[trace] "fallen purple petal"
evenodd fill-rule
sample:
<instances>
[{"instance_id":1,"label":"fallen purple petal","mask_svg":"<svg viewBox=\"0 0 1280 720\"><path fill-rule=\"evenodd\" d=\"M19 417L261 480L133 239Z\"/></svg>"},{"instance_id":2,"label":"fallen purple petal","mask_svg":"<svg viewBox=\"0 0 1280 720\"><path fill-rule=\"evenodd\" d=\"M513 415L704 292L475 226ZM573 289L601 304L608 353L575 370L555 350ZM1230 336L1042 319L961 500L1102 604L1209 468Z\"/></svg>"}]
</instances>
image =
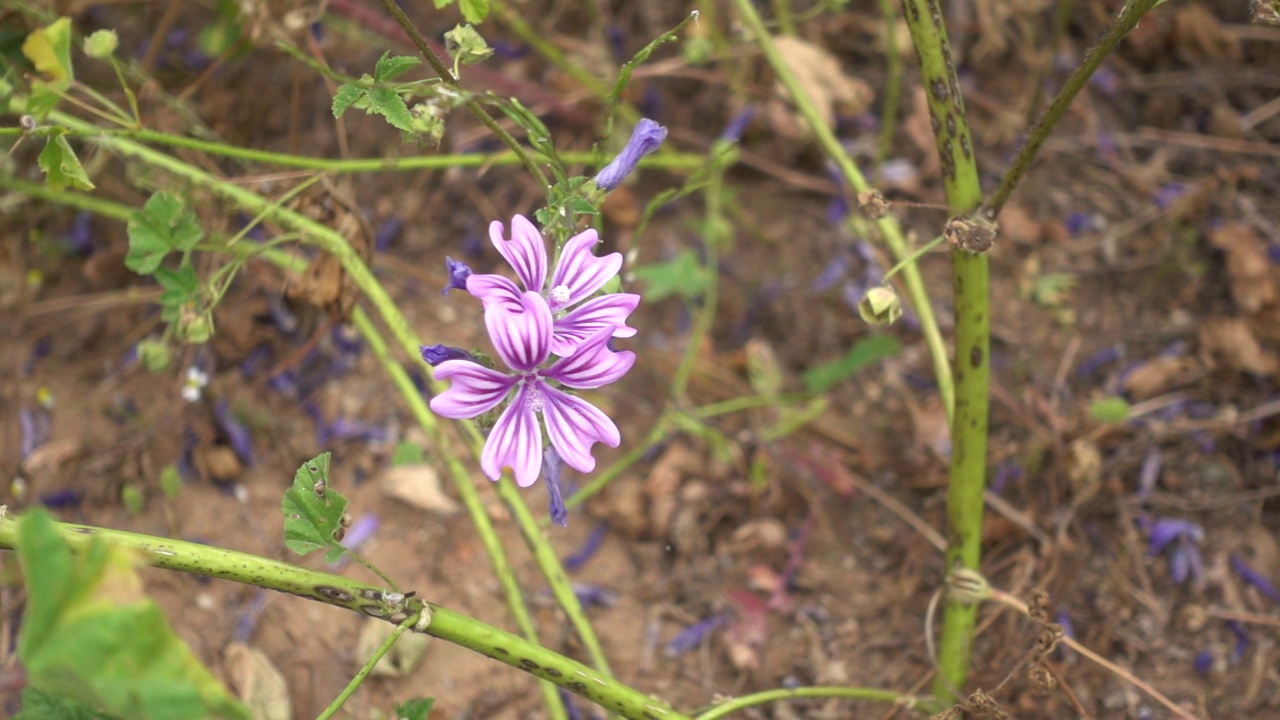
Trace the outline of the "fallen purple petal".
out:
<instances>
[{"instance_id":1,"label":"fallen purple petal","mask_svg":"<svg viewBox=\"0 0 1280 720\"><path fill-rule=\"evenodd\" d=\"M578 551L564 558L563 563L566 570L576 570L584 566L596 553L600 548L604 538L608 534L609 526L608 522L600 522L591 532Z\"/></svg>"},{"instance_id":2,"label":"fallen purple petal","mask_svg":"<svg viewBox=\"0 0 1280 720\"><path fill-rule=\"evenodd\" d=\"M1122 358L1124 351L1124 344L1115 344L1103 348L1082 361L1077 368L1076 373L1077 378L1086 378L1097 372L1102 368Z\"/></svg>"},{"instance_id":3,"label":"fallen purple petal","mask_svg":"<svg viewBox=\"0 0 1280 720\"><path fill-rule=\"evenodd\" d=\"M571 583L572 588L575 595L584 607L609 607L616 604L618 598L617 593L601 586L585 583Z\"/></svg>"},{"instance_id":4,"label":"fallen purple petal","mask_svg":"<svg viewBox=\"0 0 1280 720\"><path fill-rule=\"evenodd\" d=\"M726 624L729 617L727 613L718 613L685 628L675 635L668 643L663 654L670 659L688 652L699 646L708 635Z\"/></svg>"},{"instance_id":5,"label":"fallen purple petal","mask_svg":"<svg viewBox=\"0 0 1280 720\"><path fill-rule=\"evenodd\" d=\"M80 491L73 489L63 489L43 494L39 497L39 502L46 507L52 509L61 509L71 507L78 507L81 503L83 499L83 495Z\"/></svg>"},{"instance_id":6,"label":"fallen purple petal","mask_svg":"<svg viewBox=\"0 0 1280 720\"><path fill-rule=\"evenodd\" d=\"M1208 650L1201 650L1195 657L1193 663L1194 670L1199 674L1206 674L1212 669L1213 661L1213 654Z\"/></svg>"},{"instance_id":7,"label":"fallen purple petal","mask_svg":"<svg viewBox=\"0 0 1280 720\"><path fill-rule=\"evenodd\" d=\"M1249 641L1249 637L1242 623L1234 620L1228 620L1226 623L1228 628L1236 638L1236 642L1229 656L1229 663L1233 665L1238 664L1244 657L1248 647Z\"/></svg>"},{"instance_id":8,"label":"fallen purple petal","mask_svg":"<svg viewBox=\"0 0 1280 720\"><path fill-rule=\"evenodd\" d=\"M251 434L250 430L238 421L230 410L227 401L221 401L215 407L214 414L229 443L236 454L247 467L253 465L254 459L254 454Z\"/></svg>"},{"instance_id":9,"label":"fallen purple petal","mask_svg":"<svg viewBox=\"0 0 1280 720\"><path fill-rule=\"evenodd\" d=\"M51 422L48 412L43 408L38 407L33 409L24 407L19 410L19 422L21 430L20 451L20 457L25 461L32 453L49 439L51 431Z\"/></svg>"},{"instance_id":10,"label":"fallen purple petal","mask_svg":"<svg viewBox=\"0 0 1280 720\"><path fill-rule=\"evenodd\" d=\"M1083 232L1091 226L1092 222L1092 218L1088 213L1080 212L1074 212L1067 215L1064 221L1065 226L1069 235L1073 238L1077 237Z\"/></svg>"},{"instance_id":11,"label":"fallen purple petal","mask_svg":"<svg viewBox=\"0 0 1280 720\"><path fill-rule=\"evenodd\" d=\"M243 378L248 379L255 375L260 368L270 359L272 354L270 345L266 343L262 343L253 349L240 364L240 370Z\"/></svg>"},{"instance_id":12,"label":"fallen purple petal","mask_svg":"<svg viewBox=\"0 0 1280 720\"><path fill-rule=\"evenodd\" d=\"M75 215L72 223L64 237L65 246L72 252L86 255L91 253L94 249L92 230L92 213L84 210Z\"/></svg>"},{"instance_id":13,"label":"fallen purple petal","mask_svg":"<svg viewBox=\"0 0 1280 720\"><path fill-rule=\"evenodd\" d=\"M1141 498L1146 499L1154 489L1159 479L1162 467L1162 455L1159 448L1152 447L1148 452L1143 461L1139 475L1137 495Z\"/></svg>"},{"instance_id":14,"label":"fallen purple petal","mask_svg":"<svg viewBox=\"0 0 1280 720\"><path fill-rule=\"evenodd\" d=\"M1184 537L1196 542L1203 540L1204 532L1200 526L1190 521L1168 518L1163 518L1156 521L1150 528L1149 537L1148 556L1154 556L1161 552L1174 541Z\"/></svg>"},{"instance_id":15,"label":"fallen purple petal","mask_svg":"<svg viewBox=\"0 0 1280 720\"><path fill-rule=\"evenodd\" d=\"M376 252L385 252L400 235L404 226L404 220L397 216L390 216L379 227L375 233L373 245Z\"/></svg>"},{"instance_id":16,"label":"fallen purple petal","mask_svg":"<svg viewBox=\"0 0 1280 720\"><path fill-rule=\"evenodd\" d=\"M1243 558L1233 553L1230 557L1230 564L1233 570L1247 583L1255 588L1265 597L1276 603L1280 603L1280 591L1262 574L1247 564Z\"/></svg>"}]
</instances>

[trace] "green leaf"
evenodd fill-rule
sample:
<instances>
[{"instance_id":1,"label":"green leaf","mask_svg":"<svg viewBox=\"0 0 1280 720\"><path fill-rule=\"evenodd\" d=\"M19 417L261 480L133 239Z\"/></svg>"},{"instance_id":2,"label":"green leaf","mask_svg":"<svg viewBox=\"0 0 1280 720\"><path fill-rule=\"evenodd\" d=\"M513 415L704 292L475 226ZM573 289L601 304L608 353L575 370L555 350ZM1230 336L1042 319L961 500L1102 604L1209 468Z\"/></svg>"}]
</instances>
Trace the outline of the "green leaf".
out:
<instances>
[{"instance_id":1,"label":"green leaf","mask_svg":"<svg viewBox=\"0 0 1280 720\"><path fill-rule=\"evenodd\" d=\"M12 720L96 720L113 720L110 716L103 714L91 706L74 700L55 696L27 685L22 692L22 708Z\"/></svg>"},{"instance_id":2,"label":"green leaf","mask_svg":"<svg viewBox=\"0 0 1280 720\"><path fill-rule=\"evenodd\" d=\"M95 187L88 177L65 136L66 130L60 128L48 137L45 147L37 158L38 164L45 173L47 185L54 191L61 191L68 187L90 192Z\"/></svg>"},{"instance_id":3,"label":"green leaf","mask_svg":"<svg viewBox=\"0 0 1280 720\"><path fill-rule=\"evenodd\" d=\"M74 79L71 58L71 20L63 16L53 23L29 34L22 46L22 52L33 64L38 72L42 74L47 80L63 89Z\"/></svg>"},{"instance_id":4,"label":"green leaf","mask_svg":"<svg viewBox=\"0 0 1280 720\"><path fill-rule=\"evenodd\" d=\"M335 118L340 117L353 105L361 99L366 97L366 91L360 87L349 83L345 83L338 88L334 97L332 105L332 111Z\"/></svg>"},{"instance_id":5,"label":"green leaf","mask_svg":"<svg viewBox=\"0 0 1280 720\"><path fill-rule=\"evenodd\" d=\"M175 322L183 316L184 310L192 309L197 302L201 287L193 267L187 263L177 270L166 268L158 268L153 275L164 290L158 301L162 307L162 319L166 322Z\"/></svg>"},{"instance_id":6,"label":"green leaf","mask_svg":"<svg viewBox=\"0 0 1280 720\"><path fill-rule=\"evenodd\" d=\"M393 80L422 62L419 58L408 56L394 56L387 50L375 64L374 79L379 82L387 82Z\"/></svg>"},{"instance_id":7,"label":"green leaf","mask_svg":"<svg viewBox=\"0 0 1280 720\"><path fill-rule=\"evenodd\" d=\"M111 546L97 538L83 539L80 552L74 555L46 511L36 510L23 517L18 528L18 553L29 595L18 650L29 686L53 696L66 698L130 720L177 720L187 718L250 718L246 709L234 700L171 629L159 607L143 593L142 584L133 567L138 558L128 550Z\"/></svg>"},{"instance_id":8,"label":"green leaf","mask_svg":"<svg viewBox=\"0 0 1280 720\"><path fill-rule=\"evenodd\" d=\"M386 88L374 88L367 91L367 96L369 103L369 112L381 115L394 127L403 131L411 131L413 127L413 118L404 100L394 89Z\"/></svg>"},{"instance_id":9,"label":"green leaf","mask_svg":"<svg viewBox=\"0 0 1280 720\"><path fill-rule=\"evenodd\" d=\"M645 300L660 300L672 295L677 295L686 299L692 299L700 296L705 290L710 278L707 269L702 266L695 253L689 249L684 249L672 260L662 263L638 266L633 269L634 276L646 284Z\"/></svg>"},{"instance_id":10,"label":"green leaf","mask_svg":"<svg viewBox=\"0 0 1280 720\"><path fill-rule=\"evenodd\" d=\"M303 556L315 550L327 548L326 562L336 562L346 551L340 546L339 535L348 500L330 486L328 476L331 453L325 452L301 465L295 475L293 486L286 490L282 504L282 511L284 515L285 541L288 548Z\"/></svg>"},{"instance_id":11,"label":"green leaf","mask_svg":"<svg viewBox=\"0 0 1280 720\"><path fill-rule=\"evenodd\" d=\"M177 499L181 492L182 484L182 477L176 465L170 464L161 471L158 482L166 498L172 501Z\"/></svg>"},{"instance_id":12,"label":"green leaf","mask_svg":"<svg viewBox=\"0 0 1280 720\"><path fill-rule=\"evenodd\" d=\"M1095 400L1090 404L1089 413L1095 419L1104 423L1120 423L1128 420L1130 412L1130 404L1122 397L1113 396Z\"/></svg>"},{"instance_id":13,"label":"green leaf","mask_svg":"<svg viewBox=\"0 0 1280 720\"><path fill-rule=\"evenodd\" d=\"M426 699L412 699L395 705L394 710L397 720L427 720L429 714L434 704L434 699L430 698Z\"/></svg>"},{"instance_id":14,"label":"green leaf","mask_svg":"<svg viewBox=\"0 0 1280 720\"><path fill-rule=\"evenodd\" d=\"M891 335L876 334L857 341L843 358L808 369L803 374L803 380L807 389L813 393L822 393L839 383L880 360L900 353L902 349L901 343Z\"/></svg>"},{"instance_id":15,"label":"green leaf","mask_svg":"<svg viewBox=\"0 0 1280 720\"><path fill-rule=\"evenodd\" d=\"M434 0L434 5L436 9L442 9L452 4L456 0Z\"/></svg>"},{"instance_id":16,"label":"green leaf","mask_svg":"<svg viewBox=\"0 0 1280 720\"><path fill-rule=\"evenodd\" d=\"M127 225L129 248L125 263L128 268L141 275L154 274L166 255L173 250L189 251L203 238L203 231L192 212L184 212L184 204L180 197L171 193L161 191L153 194L142 208L134 211L131 215Z\"/></svg>"},{"instance_id":17,"label":"green leaf","mask_svg":"<svg viewBox=\"0 0 1280 720\"><path fill-rule=\"evenodd\" d=\"M415 442L409 441L400 441L393 450L391 458L391 463L393 467L421 464L425 461L425 454L423 448Z\"/></svg>"},{"instance_id":18,"label":"green leaf","mask_svg":"<svg viewBox=\"0 0 1280 720\"><path fill-rule=\"evenodd\" d=\"M478 24L483 22L487 17L490 11L490 4L489 0L459 0L459 8L465 20L469 23Z\"/></svg>"}]
</instances>

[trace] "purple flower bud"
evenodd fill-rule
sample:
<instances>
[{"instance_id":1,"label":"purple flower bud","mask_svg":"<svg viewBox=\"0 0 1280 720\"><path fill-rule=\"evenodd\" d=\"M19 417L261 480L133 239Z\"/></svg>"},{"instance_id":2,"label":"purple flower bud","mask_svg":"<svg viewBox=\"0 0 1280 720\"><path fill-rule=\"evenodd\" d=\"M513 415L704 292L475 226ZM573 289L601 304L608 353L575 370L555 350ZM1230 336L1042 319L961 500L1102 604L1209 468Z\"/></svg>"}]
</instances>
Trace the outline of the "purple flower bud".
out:
<instances>
[{"instance_id":1,"label":"purple flower bud","mask_svg":"<svg viewBox=\"0 0 1280 720\"><path fill-rule=\"evenodd\" d=\"M563 564L566 570L576 570L586 564L594 554L598 551L609 528L608 522L600 522L592 531L580 549L563 560Z\"/></svg>"},{"instance_id":2,"label":"purple flower bud","mask_svg":"<svg viewBox=\"0 0 1280 720\"><path fill-rule=\"evenodd\" d=\"M1206 674L1211 670L1213 662L1213 654L1208 650L1201 650L1195 657L1193 663L1193 667L1198 674Z\"/></svg>"},{"instance_id":3,"label":"purple flower bud","mask_svg":"<svg viewBox=\"0 0 1280 720\"><path fill-rule=\"evenodd\" d=\"M1274 602L1280 603L1280 592L1267 578L1247 564L1240 556L1234 554L1230 555L1230 564L1232 568L1244 581L1257 589L1261 594Z\"/></svg>"},{"instance_id":4,"label":"purple flower bud","mask_svg":"<svg viewBox=\"0 0 1280 720\"><path fill-rule=\"evenodd\" d=\"M466 281L468 277L472 275L472 270L463 262L454 260L450 257L446 257L446 266L449 277L448 281L441 293L447 297L452 289L457 289L466 290Z\"/></svg>"},{"instance_id":5,"label":"purple flower bud","mask_svg":"<svg viewBox=\"0 0 1280 720\"><path fill-rule=\"evenodd\" d=\"M428 365L434 367L448 360L467 360L473 362L477 361L472 354L459 348L438 344L431 346L420 346L420 352L423 359Z\"/></svg>"},{"instance_id":6,"label":"purple flower bud","mask_svg":"<svg viewBox=\"0 0 1280 720\"><path fill-rule=\"evenodd\" d=\"M627 144L619 154L595 176L594 181L601 190L612 191L634 170L641 158L657 150L667 135L667 130L656 122L647 118L642 118L635 127Z\"/></svg>"},{"instance_id":7,"label":"purple flower bud","mask_svg":"<svg viewBox=\"0 0 1280 720\"><path fill-rule=\"evenodd\" d=\"M554 525L561 527L567 527L568 512L561 493L561 472L563 463L561 458L554 446L549 445L544 449L543 458L542 474L549 493L549 514Z\"/></svg>"}]
</instances>

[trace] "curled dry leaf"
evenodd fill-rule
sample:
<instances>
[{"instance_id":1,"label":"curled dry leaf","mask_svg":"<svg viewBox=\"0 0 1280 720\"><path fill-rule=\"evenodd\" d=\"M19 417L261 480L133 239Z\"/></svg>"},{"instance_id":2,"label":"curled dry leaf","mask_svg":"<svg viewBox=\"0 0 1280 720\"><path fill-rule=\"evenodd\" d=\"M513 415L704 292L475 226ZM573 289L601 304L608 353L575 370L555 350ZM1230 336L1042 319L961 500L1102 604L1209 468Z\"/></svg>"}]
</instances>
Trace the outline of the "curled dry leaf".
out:
<instances>
[{"instance_id":1,"label":"curled dry leaf","mask_svg":"<svg viewBox=\"0 0 1280 720\"><path fill-rule=\"evenodd\" d=\"M1123 390L1135 401L1145 400L1173 389L1193 382L1203 375L1203 370L1196 359L1188 357L1156 357L1133 370L1124 381Z\"/></svg>"},{"instance_id":2,"label":"curled dry leaf","mask_svg":"<svg viewBox=\"0 0 1280 720\"><path fill-rule=\"evenodd\" d=\"M857 115L866 111L874 98L874 92L866 82L846 75L841 68L838 59L825 49L794 37L780 37L775 40L776 47L804 91L817 107L828 127L834 127L837 113ZM802 118L795 113L786 90L779 82L775 88L775 99L769 103L766 112L768 120L780 134L796 139L807 139L811 137L811 131Z\"/></svg>"},{"instance_id":3,"label":"curled dry leaf","mask_svg":"<svg viewBox=\"0 0 1280 720\"><path fill-rule=\"evenodd\" d=\"M1275 352L1264 349L1246 322L1239 318L1216 318L1208 321L1201 326L1200 339L1202 349L1212 357L1223 362L1228 368L1261 376L1270 375L1280 370L1280 361Z\"/></svg>"},{"instance_id":4,"label":"curled dry leaf","mask_svg":"<svg viewBox=\"0 0 1280 720\"><path fill-rule=\"evenodd\" d=\"M1267 245L1249 225L1237 222L1227 222L1210 233L1209 238L1211 243L1226 254L1226 263L1231 282L1231 293L1238 307L1246 313L1253 314L1267 307L1280 304L1280 266L1270 261Z\"/></svg>"},{"instance_id":5,"label":"curled dry leaf","mask_svg":"<svg viewBox=\"0 0 1280 720\"><path fill-rule=\"evenodd\" d=\"M266 655L256 648L241 642L232 642L225 650L225 664L229 680L237 690L241 699L249 708L254 720L291 720L293 716L291 702L285 678Z\"/></svg>"}]
</instances>

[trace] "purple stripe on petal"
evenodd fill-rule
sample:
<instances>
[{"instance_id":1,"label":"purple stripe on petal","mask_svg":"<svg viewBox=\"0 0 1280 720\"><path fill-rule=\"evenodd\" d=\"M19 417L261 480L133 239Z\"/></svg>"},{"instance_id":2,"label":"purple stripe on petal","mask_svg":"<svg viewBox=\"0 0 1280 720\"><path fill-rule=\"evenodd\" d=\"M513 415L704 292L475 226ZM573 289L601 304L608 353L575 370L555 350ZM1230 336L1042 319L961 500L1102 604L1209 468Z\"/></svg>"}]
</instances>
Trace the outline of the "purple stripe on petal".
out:
<instances>
[{"instance_id":1,"label":"purple stripe on petal","mask_svg":"<svg viewBox=\"0 0 1280 720\"><path fill-rule=\"evenodd\" d=\"M538 293L526 292L521 299L524 311L520 313L511 313L498 306L489 307L485 313L485 322L491 339L498 354L509 367L519 372L530 372L546 361L549 356L554 319L546 302Z\"/></svg>"},{"instance_id":2,"label":"purple stripe on petal","mask_svg":"<svg viewBox=\"0 0 1280 720\"><path fill-rule=\"evenodd\" d=\"M491 431L485 443L481 457L481 466L486 476L495 481L501 478L502 468L511 467L517 483L521 488L530 486L537 480L542 464L542 436L535 411L545 400L535 389L523 384L518 390L511 404L503 413Z\"/></svg>"},{"instance_id":3,"label":"purple stripe on petal","mask_svg":"<svg viewBox=\"0 0 1280 720\"><path fill-rule=\"evenodd\" d=\"M545 242L537 228L523 215L514 215L511 224L511 240L503 239L504 229L501 221L493 221L489 227L491 241L499 252L511 265L527 291L541 292L545 281L548 267Z\"/></svg>"},{"instance_id":4,"label":"purple stripe on petal","mask_svg":"<svg viewBox=\"0 0 1280 720\"><path fill-rule=\"evenodd\" d=\"M599 290L618 273L624 260L619 252L597 258L590 250L600 241L595 229L589 229L571 238L565 245L551 282L552 296L562 286L568 291L565 299L555 298L552 303L556 309L572 306Z\"/></svg>"},{"instance_id":5,"label":"purple stripe on petal","mask_svg":"<svg viewBox=\"0 0 1280 720\"><path fill-rule=\"evenodd\" d=\"M611 336L610 330L606 328L597 333L577 347L573 354L558 361L539 373L543 377L555 380L566 386L576 389L591 389L598 388L616 381L628 372L636 361L635 353L628 351L616 352L608 349L607 344Z\"/></svg>"},{"instance_id":6,"label":"purple stripe on petal","mask_svg":"<svg viewBox=\"0 0 1280 720\"><path fill-rule=\"evenodd\" d=\"M543 396L543 413L549 438L565 463L584 473L593 471L596 463L591 454L591 448L597 441L616 448L620 443L620 435L617 427L603 412L586 401L538 382L536 386Z\"/></svg>"},{"instance_id":7,"label":"purple stripe on petal","mask_svg":"<svg viewBox=\"0 0 1280 720\"><path fill-rule=\"evenodd\" d=\"M600 330L609 327L613 328L612 337L633 337L636 333L636 329L626 325L629 315L634 311L640 300L640 295L628 293L615 293L589 300L555 323L553 338L552 353L562 357L570 355L577 346Z\"/></svg>"},{"instance_id":8,"label":"purple stripe on petal","mask_svg":"<svg viewBox=\"0 0 1280 720\"><path fill-rule=\"evenodd\" d=\"M432 398L429 404L431 410L439 415L453 419L472 418L492 409L502 401L516 382L516 378L467 360L447 360L436 366L434 374L437 379L451 379L452 383L449 389Z\"/></svg>"},{"instance_id":9,"label":"purple stripe on petal","mask_svg":"<svg viewBox=\"0 0 1280 720\"><path fill-rule=\"evenodd\" d=\"M481 300L486 308L496 304L504 308L509 312L523 312L523 307L520 301L521 292L514 282L500 275L486 274L474 274L467 277L465 284L465 289L474 296Z\"/></svg>"}]
</instances>

